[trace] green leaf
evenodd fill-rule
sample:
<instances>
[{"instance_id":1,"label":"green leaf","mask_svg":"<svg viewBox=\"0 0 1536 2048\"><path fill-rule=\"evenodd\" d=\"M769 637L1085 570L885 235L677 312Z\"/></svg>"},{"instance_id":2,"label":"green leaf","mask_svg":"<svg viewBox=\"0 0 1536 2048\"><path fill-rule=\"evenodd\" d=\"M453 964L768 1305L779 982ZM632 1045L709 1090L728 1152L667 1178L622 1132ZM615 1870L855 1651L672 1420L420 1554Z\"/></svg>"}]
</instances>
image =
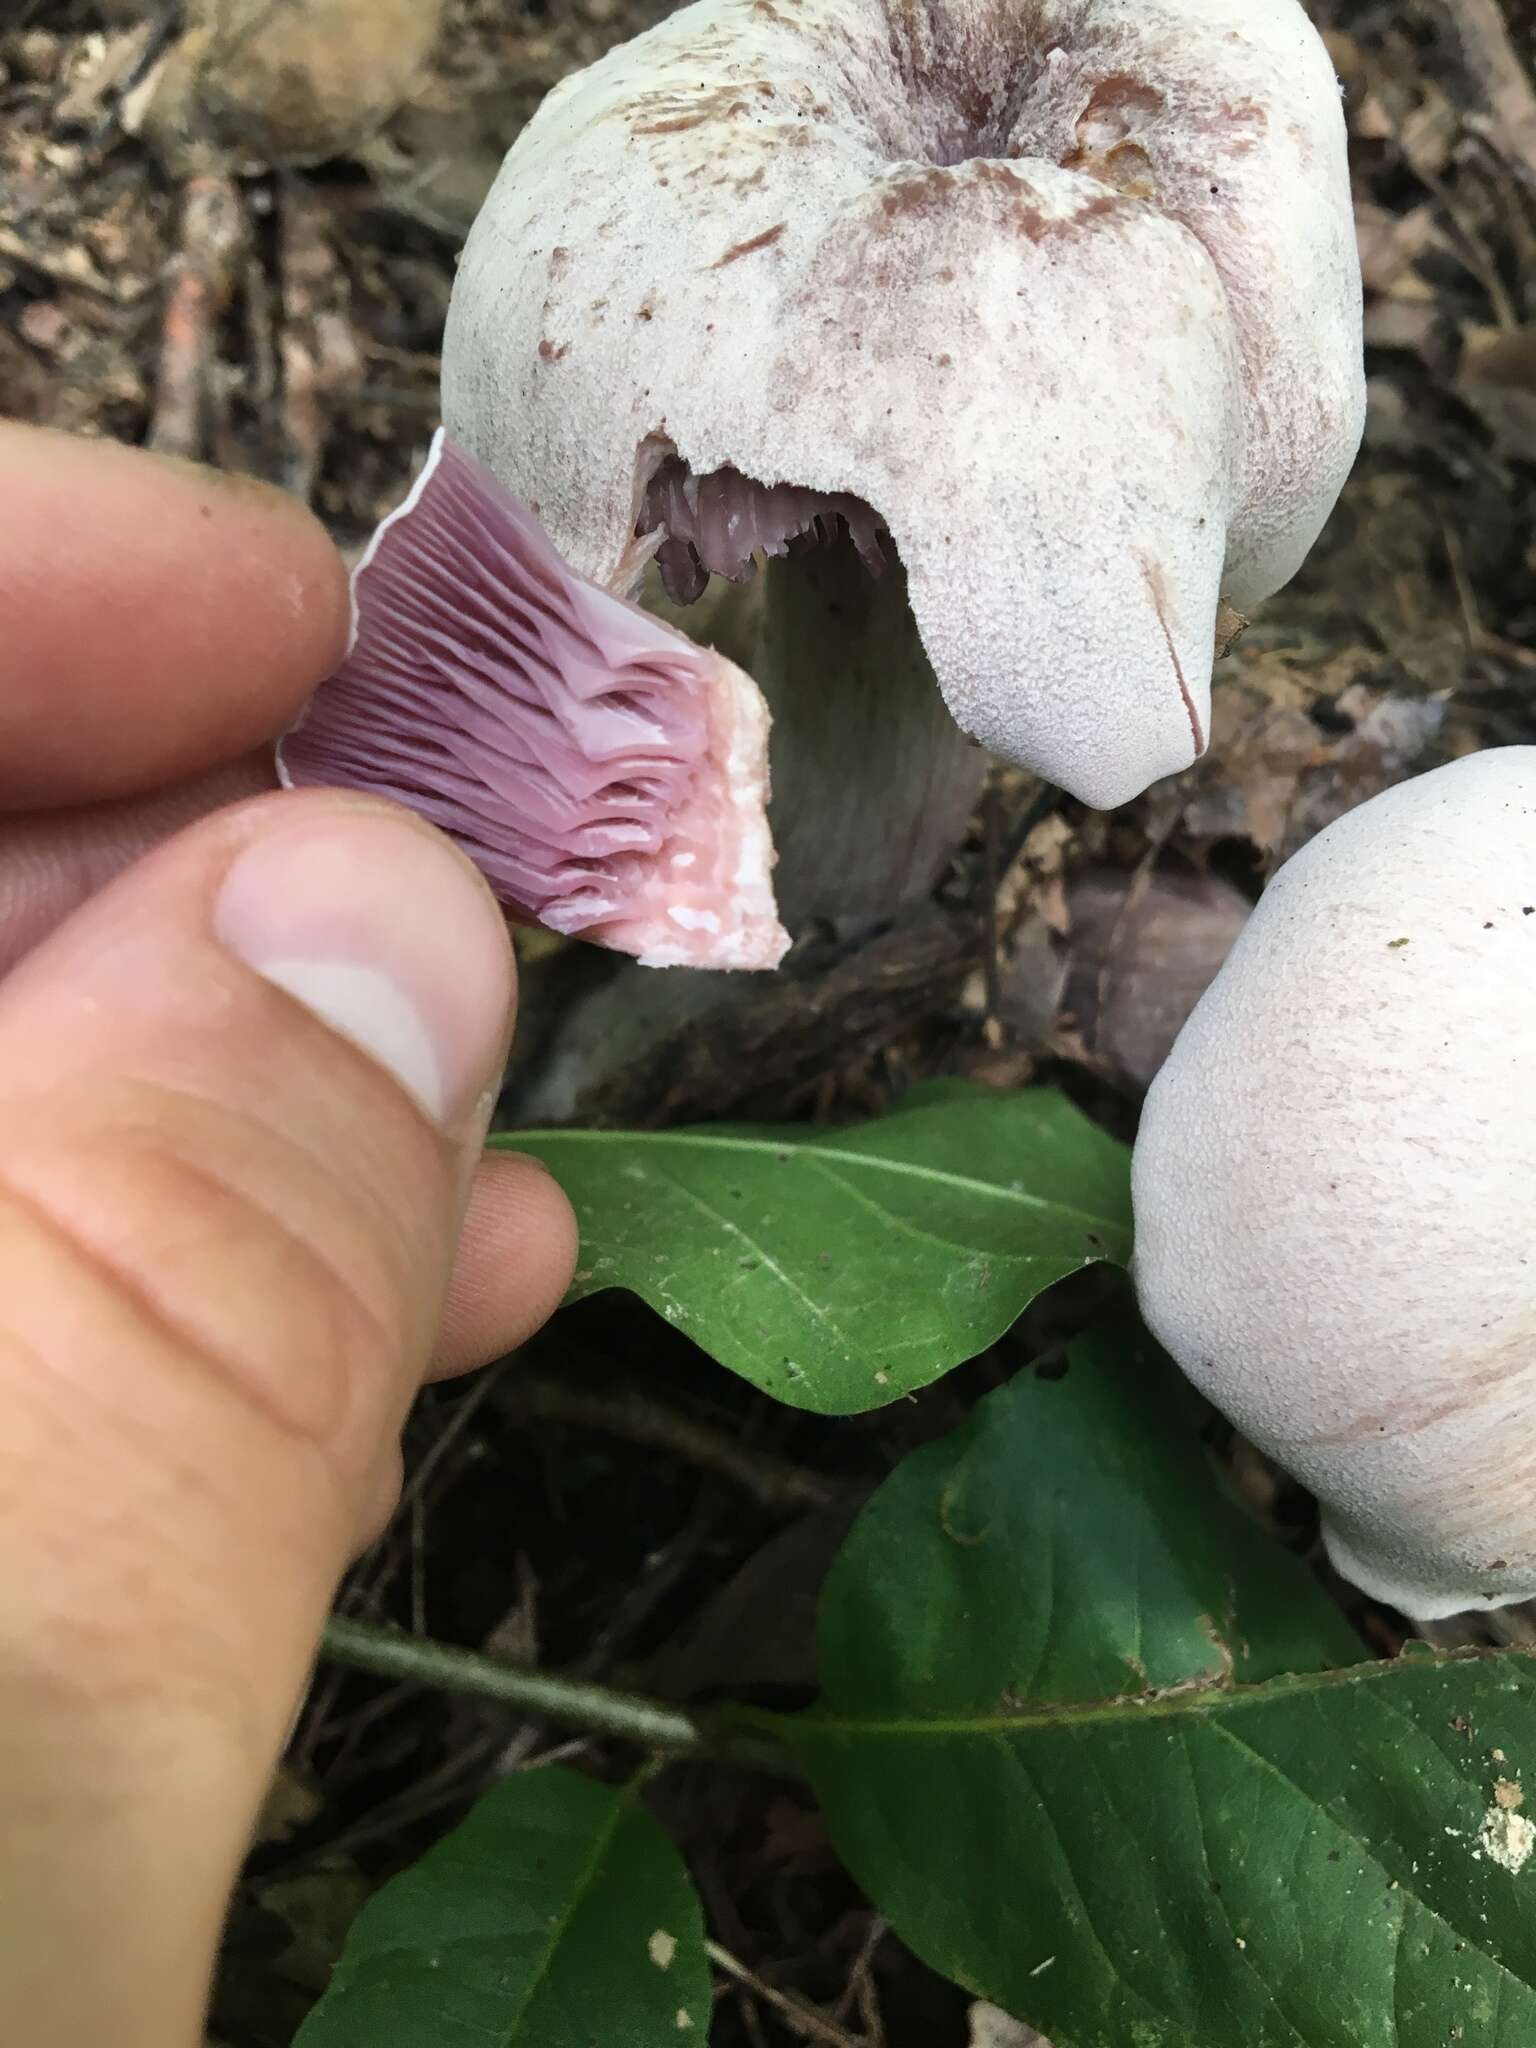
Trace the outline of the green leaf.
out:
<instances>
[{"instance_id":1,"label":"green leaf","mask_svg":"<svg viewBox=\"0 0 1536 2048\"><path fill-rule=\"evenodd\" d=\"M611 1287L631 1288L724 1365L791 1405L824 1413L862 1413L929 1383L997 1339L1036 1295L1067 1274L1098 1261L1127 1262L1130 1248L1129 1154L1051 1089L1003 1095L960 1082L914 1090L891 1115L850 1130L727 1126L639 1134L575 1130L513 1133L503 1142L542 1158L570 1194L581 1224L583 1252L572 1298Z\"/></svg>"},{"instance_id":2,"label":"green leaf","mask_svg":"<svg viewBox=\"0 0 1536 2048\"><path fill-rule=\"evenodd\" d=\"M823 1604L823 1700L816 1713L775 1723L812 1771L839 1852L905 1941L936 1969L1040 2028L1060 2048L1373 2048L1531 2048L1536 2031L1536 1837L1512 1805L1523 1770L1536 1766L1536 1665L1522 1656L1362 1664L1359 1645L1305 1572L1229 1503L1198 1452L1183 1388L1140 1333L1079 1345L1059 1383L1026 1373L982 1404L962 1431L909 1457L872 1501L834 1569Z\"/></svg>"},{"instance_id":3,"label":"green leaf","mask_svg":"<svg viewBox=\"0 0 1536 2048\"><path fill-rule=\"evenodd\" d=\"M554 1767L512 1776L485 1797L463 1824L369 1902L355 1924L329 1990L299 2032L294 2048L592 2048L593 2043L659 2048L708 2039L711 1998L700 1906L673 1846L640 1804L636 1788L616 1789Z\"/></svg>"}]
</instances>

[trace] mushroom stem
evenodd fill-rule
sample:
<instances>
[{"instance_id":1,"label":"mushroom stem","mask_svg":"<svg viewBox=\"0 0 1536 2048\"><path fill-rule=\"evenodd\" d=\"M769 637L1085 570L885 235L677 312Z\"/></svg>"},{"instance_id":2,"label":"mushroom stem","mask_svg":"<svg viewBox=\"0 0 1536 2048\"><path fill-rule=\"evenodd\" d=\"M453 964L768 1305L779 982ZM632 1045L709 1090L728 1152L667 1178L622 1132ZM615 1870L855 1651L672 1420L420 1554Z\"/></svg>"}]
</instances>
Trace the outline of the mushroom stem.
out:
<instances>
[{"instance_id":1,"label":"mushroom stem","mask_svg":"<svg viewBox=\"0 0 1536 2048\"><path fill-rule=\"evenodd\" d=\"M930 890L965 832L985 779L988 755L959 729L945 706L909 607L905 573L893 559L877 578L861 564L850 538L841 531L833 542L774 559L745 587L715 581L697 605L675 607L654 584L645 595L649 607L744 668L755 679L771 710L769 823L776 854L774 885L781 918L795 937L819 921L848 936L879 923Z\"/></svg>"},{"instance_id":2,"label":"mushroom stem","mask_svg":"<svg viewBox=\"0 0 1536 2048\"><path fill-rule=\"evenodd\" d=\"M985 780L988 756L958 728L946 708L908 605L905 573L895 561L876 579L862 567L848 537L768 563L758 644L750 669L771 710L769 822L778 857L774 880L782 918L793 934L817 918L846 931L878 922L931 888L964 832Z\"/></svg>"}]
</instances>

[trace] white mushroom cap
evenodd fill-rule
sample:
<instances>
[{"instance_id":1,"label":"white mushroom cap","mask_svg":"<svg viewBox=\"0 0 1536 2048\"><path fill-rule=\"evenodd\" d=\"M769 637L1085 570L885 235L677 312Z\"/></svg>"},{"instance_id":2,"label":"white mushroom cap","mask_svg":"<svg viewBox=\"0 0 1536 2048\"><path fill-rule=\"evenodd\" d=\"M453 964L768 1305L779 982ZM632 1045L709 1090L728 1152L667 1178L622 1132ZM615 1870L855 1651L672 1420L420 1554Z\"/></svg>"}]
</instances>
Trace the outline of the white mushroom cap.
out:
<instances>
[{"instance_id":1,"label":"white mushroom cap","mask_svg":"<svg viewBox=\"0 0 1536 2048\"><path fill-rule=\"evenodd\" d=\"M1536 746L1505 748L1470 756L1388 791L1333 824L1280 870L1147 1096L1134 1160L1135 1278L1147 1323L1194 1381L1250 1438L1319 1494L1328 1549L1340 1572L1373 1595L1420 1619L1536 1596Z\"/></svg>"},{"instance_id":2,"label":"white mushroom cap","mask_svg":"<svg viewBox=\"0 0 1536 2048\"><path fill-rule=\"evenodd\" d=\"M1204 748L1218 595L1245 607L1293 574L1332 505L1357 447L1363 414L1359 286L1338 90L1324 47L1294 0L934 0L701 0L553 91L513 149L466 245L443 358L448 430L530 501L577 570L613 585L631 573L635 521L650 471L674 449L698 477L728 466L759 482L855 494L885 521L907 570L913 610L948 706L965 731L1100 806L1124 801Z\"/></svg>"}]
</instances>

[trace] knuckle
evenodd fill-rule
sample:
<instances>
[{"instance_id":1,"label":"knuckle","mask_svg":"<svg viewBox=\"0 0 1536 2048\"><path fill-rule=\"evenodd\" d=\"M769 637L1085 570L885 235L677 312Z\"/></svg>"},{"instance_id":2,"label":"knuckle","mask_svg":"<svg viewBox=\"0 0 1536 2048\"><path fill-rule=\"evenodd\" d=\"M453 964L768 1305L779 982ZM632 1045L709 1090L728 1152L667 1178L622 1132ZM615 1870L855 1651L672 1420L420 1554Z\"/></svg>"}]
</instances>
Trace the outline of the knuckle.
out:
<instances>
[{"instance_id":1,"label":"knuckle","mask_svg":"<svg viewBox=\"0 0 1536 2048\"><path fill-rule=\"evenodd\" d=\"M323 1158L248 1116L164 1100L103 1119L98 1112L88 1130L6 1151L0 1197L55 1241L109 1312L132 1314L183 1367L220 1386L278 1432L316 1447L351 1487L371 1465L381 1427L394 1422L419 1313L413 1287L424 1267L406 1219L359 1197Z\"/></svg>"}]
</instances>

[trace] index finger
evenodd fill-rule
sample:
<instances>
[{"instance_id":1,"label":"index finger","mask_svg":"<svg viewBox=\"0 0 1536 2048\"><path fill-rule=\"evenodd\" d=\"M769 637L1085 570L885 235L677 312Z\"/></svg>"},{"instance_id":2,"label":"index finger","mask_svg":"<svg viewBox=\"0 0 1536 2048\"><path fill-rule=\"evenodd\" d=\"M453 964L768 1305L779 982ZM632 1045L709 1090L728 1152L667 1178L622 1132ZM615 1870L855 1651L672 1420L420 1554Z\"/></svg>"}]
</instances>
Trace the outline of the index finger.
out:
<instances>
[{"instance_id":1,"label":"index finger","mask_svg":"<svg viewBox=\"0 0 1536 2048\"><path fill-rule=\"evenodd\" d=\"M141 792L232 759L277 736L344 652L349 608L344 567L322 526L303 505L269 486L104 442L87 442L51 430L0 424L0 808L34 808Z\"/></svg>"}]
</instances>

